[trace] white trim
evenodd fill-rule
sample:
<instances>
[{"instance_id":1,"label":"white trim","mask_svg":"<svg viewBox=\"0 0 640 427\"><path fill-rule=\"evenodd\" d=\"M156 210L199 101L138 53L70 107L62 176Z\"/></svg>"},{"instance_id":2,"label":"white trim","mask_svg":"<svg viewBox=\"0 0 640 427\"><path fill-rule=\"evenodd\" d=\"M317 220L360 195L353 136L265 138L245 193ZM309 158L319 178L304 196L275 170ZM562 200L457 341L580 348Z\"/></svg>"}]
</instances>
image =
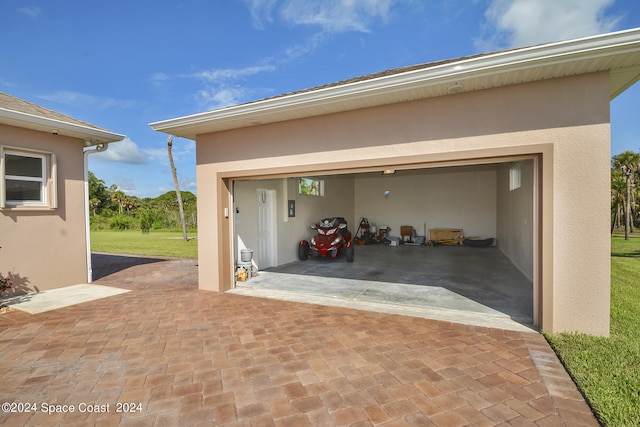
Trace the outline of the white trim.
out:
<instances>
[{"instance_id":1,"label":"white trim","mask_svg":"<svg viewBox=\"0 0 640 427\"><path fill-rule=\"evenodd\" d=\"M5 204L10 207L25 206L47 206L48 202L47 191L48 178L47 167L48 164L46 155L39 153L34 153L21 151L7 150L3 150L3 156L5 160L5 174L2 176L6 195L6 186L7 180L24 182L39 183L39 200L5 200ZM23 175L12 175L6 174L7 161L6 156L25 158L38 159L40 164L40 176L34 177Z\"/></svg>"},{"instance_id":2,"label":"white trim","mask_svg":"<svg viewBox=\"0 0 640 427\"><path fill-rule=\"evenodd\" d=\"M57 208L57 165L55 153L47 151L14 146L0 145L0 209L15 210L51 210ZM42 182L42 188L41 201L24 201L20 203L10 200L6 201L6 168L5 153L30 157L38 157L42 159L43 175L42 180L37 180Z\"/></svg>"},{"instance_id":3,"label":"white trim","mask_svg":"<svg viewBox=\"0 0 640 427\"><path fill-rule=\"evenodd\" d=\"M94 147L84 149L83 154L84 160L83 164L84 186L84 205L85 227L85 243L87 270L87 283L92 283L92 271L91 248L90 223L89 194L89 183L88 174L89 170L88 163L88 156L91 154L106 151L108 148L108 144L99 144Z\"/></svg>"},{"instance_id":4,"label":"white trim","mask_svg":"<svg viewBox=\"0 0 640 427\"><path fill-rule=\"evenodd\" d=\"M151 123L150 126L155 130L188 138L195 139L194 128L210 123L246 117L259 124L261 115L280 113L303 108L317 107L342 101L366 97L374 98L387 93L445 83L456 83L463 80L502 73L507 73L579 61L587 61L604 57L640 51L640 28L624 31L488 54L419 69L395 74L301 92L177 118Z\"/></svg>"},{"instance_id":5,"label":"white trim","mask_svg":"<svg viewBox=\"0 0 640 427\"><path fill-rule=\"evenodd\" d=\"M0 123L36 130L84 139L90 145L95 145L99 143L103 143L114 142L122 140L125 136L105 130L55 119L43 117L4 108L0 108Z\"/></svg>"}]
</instances>

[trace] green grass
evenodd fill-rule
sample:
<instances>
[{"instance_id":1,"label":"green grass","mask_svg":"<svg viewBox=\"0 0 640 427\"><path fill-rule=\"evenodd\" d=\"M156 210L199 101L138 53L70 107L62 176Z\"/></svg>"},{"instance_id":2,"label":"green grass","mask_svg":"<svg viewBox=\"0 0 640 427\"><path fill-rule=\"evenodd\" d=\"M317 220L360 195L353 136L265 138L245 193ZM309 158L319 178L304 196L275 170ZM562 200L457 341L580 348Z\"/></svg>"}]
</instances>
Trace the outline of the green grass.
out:
<instances>
[{"instance_id":1,"label":"green grass","mask_svg":"<svg viewBox=\"0 0 640 427\"><path fill-rule=\"evenodd\" d=\"M197 242L195 232L188 233L189 240L185 242L182 237L182 232L166 231L150 231L149 234L144 234L139 230L129 230L127 231L91 231L91 250L97 252L128 254L155 256L163 256L183 258L197 258Z\"/></svg>"},{"instance_id":2,"label":"green grass","mask_svg":"<svg viewBox=\"0 0 640 427\"><path fill-rule=\"evenodd\" d=\"M611 334L609 338L595 337L582 334L568 333L545 335L590 403L600 421L606 426L640 426L640 232L627 241L619 235L612 236L611 319Z\"/></svg>"}]
</instances>

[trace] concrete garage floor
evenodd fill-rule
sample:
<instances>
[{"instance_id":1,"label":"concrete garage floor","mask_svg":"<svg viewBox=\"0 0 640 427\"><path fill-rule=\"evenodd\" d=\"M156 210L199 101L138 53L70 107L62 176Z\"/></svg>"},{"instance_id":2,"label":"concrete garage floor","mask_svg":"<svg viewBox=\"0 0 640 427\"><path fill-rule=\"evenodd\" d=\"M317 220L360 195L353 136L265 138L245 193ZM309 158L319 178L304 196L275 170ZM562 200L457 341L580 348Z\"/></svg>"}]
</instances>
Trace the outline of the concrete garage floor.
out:
<instances>
[{"instance_id":1,"label":"concrete garage floor","mask_svg":"<svg viewBox=\"0 0 640 427\"><path fill-rule=\"evenodd\" d=\"M344 257L333 260L320 258L294 262L262 271L247 282L238 282L231 292L235 293L295 301L380 311L516 330L536 329L532 326L533 285L496 247L478 248L463 246L445 246L425 247L405 245L394 247L383 245L367 245L355 247L355 262L347 263Z\"/></svg>"}]
</instances>

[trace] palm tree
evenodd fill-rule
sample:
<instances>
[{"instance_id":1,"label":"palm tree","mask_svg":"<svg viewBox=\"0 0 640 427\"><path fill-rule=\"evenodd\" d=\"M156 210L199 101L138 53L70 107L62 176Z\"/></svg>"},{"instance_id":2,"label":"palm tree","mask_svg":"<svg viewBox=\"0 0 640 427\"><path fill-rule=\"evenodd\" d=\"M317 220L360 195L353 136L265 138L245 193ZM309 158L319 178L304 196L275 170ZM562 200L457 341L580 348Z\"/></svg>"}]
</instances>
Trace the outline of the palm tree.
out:
<instances>
[{"instance_id":1,"label":"palm tree","mask_svg":"<svg viewBox=\"0 0 640 427\"><path fill-rule=\"evenodd\" d=\"M621 171L617 169L611 169L611 202L612 214L611 233L613 233L614 229L621 227L621 219L623 216L622 212L625 205L626 184L626 180Z\"/></svg>"},{"instance_id":2,"label":"palm tree","mask_svg":"<svg viewBox=\"0 0 640 427\"><path fill-rule=\"evenodd\" d=\"M635 179L635 175L640 169L640 154L629 150L612 157L612 166L616 169L620 170L625 179L626 194L625 199L625 212L624 216L625 226L625 240L629 240L629 233L633 231L633 223L631 215L632 211L631 207L632 203L632 189Z\"/></svg>"}]
</instances>

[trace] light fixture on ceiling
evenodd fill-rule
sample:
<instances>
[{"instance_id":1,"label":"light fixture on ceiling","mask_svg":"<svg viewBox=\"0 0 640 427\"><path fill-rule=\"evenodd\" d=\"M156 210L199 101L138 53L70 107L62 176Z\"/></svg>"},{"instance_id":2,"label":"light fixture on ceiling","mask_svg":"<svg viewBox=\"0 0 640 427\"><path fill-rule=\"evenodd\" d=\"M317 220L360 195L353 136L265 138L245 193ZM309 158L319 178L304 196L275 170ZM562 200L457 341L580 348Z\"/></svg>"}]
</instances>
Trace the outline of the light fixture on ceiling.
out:
<instances>
[{"instance_id":1,"label":"light fixture on ceiling","mask_svg":"<svg viewBox=\"0 0 640 427\"><path fill-rule=\"evenodd\" d=\"M396 170L394 169L387 169L382 172L383 175L388 175L395 174Z\"/></svg>"},{"instance_id":2,"label":"light fixture on ceiling","mask_svg":"<svg viewBox=\"0 0 640 427\"><path fill-rule=\"evenodd\" d=\"M456 82L456 83L449 87L448 89L448 93L451 94L455 94L463 91L464 90L464 86L461 84Z\"/></svg>"}]
</instances>

